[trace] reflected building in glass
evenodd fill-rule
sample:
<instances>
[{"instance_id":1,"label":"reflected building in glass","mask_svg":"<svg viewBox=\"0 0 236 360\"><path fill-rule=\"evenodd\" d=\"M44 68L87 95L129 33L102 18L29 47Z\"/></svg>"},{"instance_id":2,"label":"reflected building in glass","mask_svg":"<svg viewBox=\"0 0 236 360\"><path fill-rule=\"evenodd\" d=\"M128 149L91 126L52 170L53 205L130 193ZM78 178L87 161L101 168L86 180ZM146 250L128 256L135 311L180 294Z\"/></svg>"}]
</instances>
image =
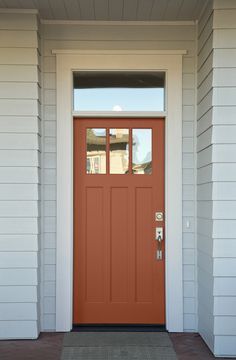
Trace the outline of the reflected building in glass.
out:
<instances>
[{"instance_id":1,"label":"reflected building in glass","mask_svg":"<svg viewBox=\"0 0 236 360\"><path fill-rule=\"evenodd\" d=\"M130 133L131 129L115 128L109 129L109 144L107 144L107 129L102 129L88 128L86 141L87 145L87 174L107 174L107 156L109 156L109 174L129 174L129 159L132 157L132 174L152 174L152 129L132 129L132 145L131 149L132 153L131 157L129 153L130 149L129 143Z\"/></svg>"}]
</instances>

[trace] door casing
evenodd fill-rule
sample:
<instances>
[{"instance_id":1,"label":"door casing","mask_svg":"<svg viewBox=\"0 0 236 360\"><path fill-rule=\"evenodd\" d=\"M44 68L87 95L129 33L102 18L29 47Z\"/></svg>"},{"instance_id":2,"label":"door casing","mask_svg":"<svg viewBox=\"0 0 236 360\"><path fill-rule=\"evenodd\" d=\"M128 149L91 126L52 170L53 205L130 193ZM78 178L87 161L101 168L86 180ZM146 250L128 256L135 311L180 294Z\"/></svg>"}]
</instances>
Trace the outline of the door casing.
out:
<instances>
[{"instance_id":1,"label":"door casing","mask_svg":"<svg viewBox=\"0 0 236 360\"><path fill-rule=\"evenodd\" d=\"M72 89L72 72L84 70L91 71L107 70L130 71L134 70L147 71L166 71L166 112L151 113L121 113L116 116L165 117L166 126L165 151L165 194L166 214L165 219L166 237L166 327L168 331L183 332L183 300L182 267L182 55L187 52L181 50L149 51L120 51L87 51L77 51L55 50L57 62L57 235L56 280L56 331L70 331L72 327L73 269L73 116L111 116L111 113L86 113L73 113L72 106L73 102Z\"/></svg>"}]
</instances>

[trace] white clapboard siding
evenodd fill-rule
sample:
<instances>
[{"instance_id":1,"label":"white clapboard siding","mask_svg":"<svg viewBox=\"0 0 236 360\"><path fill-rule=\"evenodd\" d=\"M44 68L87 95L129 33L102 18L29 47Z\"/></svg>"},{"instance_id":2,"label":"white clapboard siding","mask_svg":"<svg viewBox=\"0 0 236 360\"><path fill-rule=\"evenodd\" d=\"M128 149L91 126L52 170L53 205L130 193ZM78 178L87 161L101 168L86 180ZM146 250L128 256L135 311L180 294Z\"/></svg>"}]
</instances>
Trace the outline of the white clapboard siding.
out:
<instances>
[{"instance_id":1,"label":"white clapboard siding","mask_svg":"<svg viewBox=\"0 0 236 360\"><path fill-rule=\"evenodd\" d=\"M224 86L229 86L236 87L236 68L217 68L213 70L215 71L214 72L213 85L216 87Z\"/></svg>"},{"instance_id":2,"label":"white clapboard siding","mask_svg":"<svg viewBox=\"0 0 236 360\"><path fill-rule=\"evenodd\" d=\"M215 315L222 316L229 316L231 315L236 316L236 297L215 297L214 307L214 311Z\"/></svg>"},{"instance_id":3,"label":"white clapboard siding","mask_svg":"<svg viewBox=\"0 0 236 360\"><path fill-rule=\"evenodd\" d=\"M17 166L15 167L22 166L34 166L38 167L39 165L39 154L38 150L17 150L13 149L15 150L0 150L0 166Z\"/></svg>"},{"instance_id":4,"label":"white clapboard siding","mask_svg":"<svg viewBox=\"0 0 236 360\"><path fill-rule=\"evenodd\" d=\"M22 65L0 65L0 76L1 82L14 82L12 83L19 82L32 82L34 85L38 80L38 70L36 65L20 66Z\"/></svg>"},{"instance_id":5,"label":"white clapboard siding","mask_svg":"<svg viewBox=\"0 0 236 360\"><path fill-rule=\"evenodd\" d=\"M37 218L25 217L19 218L10 217L12 218L2 217L4 218L0 218L0 234L38 234L39 231L38 226L38 220Z\"/></svg>"},{"instance_id":6,"label":"white clapboard siding","mask_svg":"<svg viewBox=\"0 0 236 360\"><path fill-rule=\"evenodd\" d=\"M33 268L37 267L37 252L25 252L21 251L23 252L1 252L0 255L0 268Z\"/></svg>"},{"instance_id":7,"label":"white clapboard siding","mask_svg":"<svg viewBox=\"0 0 236 360\"><path fill-rule=\"evenodd\" d=\"M37 287L35 286L0 286L0 303L36 303L37 301Z\"/></svg>"},{"instance_id":8,"label":"white clapboard siding","mask_svg":"<svg viewBox=\"0 0 236 360\"><path fill-rule=\"evenodd\" d=\"M214 181L223 181L228 182L228 181L232 182L232 181L236 182L236 163L218 163L213 165L213 169L212 178Z\"/></svg>"},{"instance_id":9,"label":"white clapboard siding","mask_svg":"<svg viewBox=\"0 0 236 360\"><path fill-rule=\"evenodd\" d=\"M39 214L37 203L34 201L0 201L0 217L37 217Z\"/></svg>"},{"instance_id":10,"label":"white clapboard siding","mask_svg":"<svg viewBox=\"0 0 236 360\"><path fill-rule=\"evenodd\" d=\"M16 31L23 30L32 30L37 31L37 17L38 16L34 15L29 16L28 14L20 14L8 13L0 13L0 29L3 30L11 30L9 31L18 30Z\"/></svg>"},{"instance_id":11,"label":"white clapboard siding","mask_svg":"<svg viewBox=\"0 0 236 360\"><path fill-rule=\"evenodd\" d=\"M215 10L219 9L223 10L224 9L236 9L236 5L234 0L214 0L213 6Z\"/></svg>"},{"instance_id":12,"label":"white clapboard siding","mask_svg":"<svg viewBox=\"0 0 236 360\"><path fill-rule=\"evenodd\" d=\"M235 143L233 144L214 144L212 154L212 158L213 162L231 163L235 163L236 144Z\"/></svg>"},{"instance_id":13,"label":"white clapboard siding","mask_svg":"<svg viewBox=\"0 0 236 360\"><path fill-rule=\"evenodd\" d=\"M224 238L222 239L214 239L214 243L213 252L214 257L219 258L221 257L228 258L236 257L236 240L234 239L227 239L227 242Z\"/></svg>"},{"instance_id":14,"label":"white clapboard siding","mask_svg":"<svg viewBox=\"0 0 236 360\"><path fill-rule=\"evenodd\" d=\"M217 336L216 334L215 339L215 351L214 351L216 356L222 356L223 353L225 357L230 356L232 355L230 354L235 354L236 352L236 345L235 336Z\"/></svg>"},{"instance_id":15,"label":"white clapboard siding","mask_svg":"<svg viewBox=\"0 0 236 360\"><path fill-rule=\"evenodd\" d=\"M37 338L39 333L38 330L38 326L37 321L33 320L29 321L29 320L25 321L19 320L21 321L14 320L16 321L11 320L13 321L0 321L0 339L23 339L21 338L30 339L35 339Z\"/></svg>"},{"instance_id":16,"label":"white clapboard siding","mask_svg":"<svg viewBox=\"0 0 236 360\"><path fill-rule=\"evenodd\" d=\"M39 190L40 176L40 91L40 58L37 15L32 13L13 13L0 13L0 335L0 339L29 338L37 338L39 332L38 305L38 286L39 282L38 275L38 252L40 245L40 215L39 206L40 194Z\"/></svg>"},{"instance_id":17,"label":"white clapboard siding","mask_svg":"<svg viewBox=\"0 0 236 360\"><path fill-rule=\"evenodd\" d=\"M38 283L37 273L37 269L23 269L25 268L19 269L1 269L0 267L0 286L3 285L12 286L10 285L18 286L25 285L23 286L30 285L37 285Z\"/></svg>"},{"instance_id":18,"label":"white clapboard siding","mask_svg":"<svg viewBox=\"0 0 236 360\"><path fill-rule=\"evenodd\" d=\"M0 150L5 150L9 149L14 150L12 149L21 150L35 150L39 149L39 147L40 139L38 134L18 134L0 133Z\"/></svg>"},{"instance_id":19,"label":"white clapboard siding","mask_svg":"<svg viewBox=\"0 0 236 360\"><path fill-rule=\"evenodd\" d=\"M214 342L213 329L214 325L213 314L213 305L214 301L213 292L213 261L212 256L213 246L212 233L213 229L212 212L213 210L212 201L212 113L213 85L212 87L213 77L212 67L213 61L213 28L214 16L211 1L199 20L198 35L198 69L197 82L198 86L197 131L197 201L197 227L198 269L198 321L199 331L201 335L213 352L214 346Z\"/></svg>"},{"instance_id":20,"label":"white clapboard siding","mask_svg":"<svg viewBox=\"0 0 236 360\"><path fill-rule=\"evenodd\" d=\"M230 238L235 239L236 237L236 220L232 219L226 219L228 220L222 219L216 219L214 220L213 233L213 237L216 238L223 238L227 239Z\"/></svg>"},{"instance_id":21,"label":"white clapboard siding","mask_svg":"<svg viewBox=\"0 0 236 360\"><path fill-rule=\"evenodd\" d=\"M16 116L2 115L4 116L0 116L0 129L1 133L18 133L16 134L22 133L26 134L27 133L39 133L40 125L40 121L36 115L35 117L29 116Z\"/></svg>"},{"instance_id":22,"label":"white clapboard siding","mask_svg":"<svg viewBox=\"0 0 236 360\"><path fill-rule=\"evenodd\" d=\"M23 82L25 83L19 82L0 82L0 98L3 99L32 99L38 99L39 95L38 90L38 86L37 82Z\"/></svg>"},{"instance_id":23,"label":"white clapboard siding","mask_svg":"<svg viewBox=\"0 0 236 360\"><path fill-rule=\"evenodd\" d=\"M5 321L20 320L37 320L37 304L35 303L19 303L15 302L17 303L0 303L0 308L1 320Z\"/></svg>"},{"instance_id":24,"label":"white clapboard siding","mask_svg":"<svg viewBox=\"0 0 236 360\"><path fill-rule=\"evenodd\" d=\"M11 48L5 47L7 48L1 48L0 46L0 65L38 65L38 56L37 49L35 48L23 48L25 49L19 48ZM10 67L8 71L10 72Z\"/></svg>"},{"instance_id":25,"label":"white clapboard siding","mask_svg":"<svg viewBox=\"0 0 236 360\"><path fill-rule=\"evenodd\" d=\"M18 184L30 184L37 183L39 180L39 170L37 167L29 166L22 166L19 165L15 166L1 166L0 169L0 183L7 184L7 183Z\"/></svg>"},{"instance_id":26,"label":"white clapboard siding","mask_svg":"<svg viewBox=\"0 0 236 360\"><path fill-rule=\"evenodd\" d=\"M32 31L12 30L0 30L0 47L5 48L3 47L18 48L37 48L38 44L37 31L34 30Z\"/></svg>"},{"instance_id":27,"label":"white clapboard siding","mask_svg":"<svg viewBox=\"0 0 236 360\"><path fill-rule=\"evenodd\" d=\"M212 25L213 38L210 36L212 47L212 51L204 63L201 57L200 62L200 78L198 89L199 93L198 130L198 180L199 184L198 189L198 242L199 252L198 261L199 267L204 263L202 253L206 248L209 258L209 263L214 264L210 274L213 284L212 293L206 297L204 293L199 292L199 313L199 329L205 340L217 356L235 356L236 352L236 323L235 303L236 269L236 164L235 156L236 150L236 122L235 118L236 104L236 74L235 70L236 48L236 28L235 24L236 6L235 1L229 0L213 0ZM210 327L203 321L204 308L213 296L214 301L213 314L214 320ZM202 69L209 71L209 67L205 65L211 55L212 71L204 76ZM210 170L206 176L203 170L209 162ZM204 277L199 277L199 286L205 281ZM208 151L209 155L205 161L203 157ZM203 330L205 325L209 331ZM208 106L209 110L204 114ZM208 198L209 202L205 203Z\"/></svg>"},{"instance_id":28,"label":"white clapboard siding","mask_svg":"<svg viewBox=\"0 0 236 360\"><path fill-rule=\"evenodd\" d=\"M231 8L230 9L226 9L216 10L214 12L214 24L213 22L214 29L228 29L232 28L235 29L236 7L235 9Z\"/></svg>"},{"instance_id":29,"label":"white clapboard siding","mask_svg":"<svg viewBox=\"0 0 236 360\"><path fill-rule=\"evenodd\" d=\"M226 67L230 68L230 67L234 68L235 66L236 54L236 50L235 48L229 49L225 48L227 49L216 48L215 50L214 48L214 57L213 64L215 68L221 68Z\"/></svg>"},{"instance_id":30,"label":"white clapboard siding","mask_svg":"<svg viewBox=\"0 0 236 360\"><path fill-rule=\"evenodd\" d=\"M38 250L38 235L26 234L2 234L4 235L0 235L0 251L26 251L37 252Z\"/></svg>"},{"instance_id":31,"label":"white clapboard siding","mask_svg":"<svg viewBox=\"0 0 236 360\"><path fill-rule=\"evenodd\" d=\"M236 183L234 182L214 182L212 186L212 199L215 200L228 200L235 201L236 199Z\"/></svg>"},{"instance_id":32,"label":"white clapboard siding","mask_svg":"<svg viewBox=\"0 0 236 360\"><path fill-rule=\"evenodd\" d=\"M232 219L236 219L236 204L234 201L230 201L214 201L213 214L213 218L216 219L224 219L228 220ZM231 165L230 163L229 166Z\"/></svg>"},{"instance_id":33,"label":"white clapboard siding","mask_svg":"<svg viewBox=\"0 0 236 360\"><path fill-rule=\"evenodd\" d=\"M55 232L56 210L56 98L56 58L52 53L52 49L132 49L156 50L175 49L187 49L187 55L183 57L183 185L184 207L183 234L185 251L184 283L185 311L184 324L185 330L196 331L197 327L196 316L196 262L192 251L195 245L194 229L195 219L195 174L194 170L195 162L195 146L194 142L195 120L195 58L196 54L195 31L195 26L141 26L97 26L61 24L42 24L43 40L43 77L44 81L43 102L43 126L44 138L43 161L44 165L43 178L44 184L43 188L44 240L44 250L53 249L44 253L47 263L44 267L44 293L43 297L53 297L45 300L45 312L42 317L43 329L48 330L55 330L55 291L49 296L46 289L53 286L55 289L55 262L56 236ZM188 221L190 226L186 226Z\"/></svg>"},{"instance_id":34,"label":"white clapboard siding","mask_svg":"<svg viewBox=\"0 0 236 360\"><path fill-rule=\"evenodd\" d=\"M39 114L38 105L38 101L34 99L33 100L29 99L30 100L20 99L11 99L7 98L9 99L0 99L0 115L4 115L27 116L38 116Z\"/></svg>"}]
</instances>

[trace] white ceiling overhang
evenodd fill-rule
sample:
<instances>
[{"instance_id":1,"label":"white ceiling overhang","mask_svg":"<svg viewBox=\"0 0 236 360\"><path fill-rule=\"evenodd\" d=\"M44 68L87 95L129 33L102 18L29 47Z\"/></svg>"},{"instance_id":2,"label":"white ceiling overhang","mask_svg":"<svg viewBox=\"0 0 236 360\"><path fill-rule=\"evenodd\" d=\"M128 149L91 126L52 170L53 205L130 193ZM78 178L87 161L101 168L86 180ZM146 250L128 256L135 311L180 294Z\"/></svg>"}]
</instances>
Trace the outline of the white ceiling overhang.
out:
<instances>
[{"instance_id":1,"label":"white ceiling overhang","mask_svg":"<svg viewBox=\"0 0 236 360\"><path fill-rule=\"evenodd\" d=\"M75 20L86 21L90 20L95 21L193 21L198 19L201 12L208 0L0 0L0 8L13 9L35 9L39 11L41 19L48 20Z\"/></svg>"}]
</instances>

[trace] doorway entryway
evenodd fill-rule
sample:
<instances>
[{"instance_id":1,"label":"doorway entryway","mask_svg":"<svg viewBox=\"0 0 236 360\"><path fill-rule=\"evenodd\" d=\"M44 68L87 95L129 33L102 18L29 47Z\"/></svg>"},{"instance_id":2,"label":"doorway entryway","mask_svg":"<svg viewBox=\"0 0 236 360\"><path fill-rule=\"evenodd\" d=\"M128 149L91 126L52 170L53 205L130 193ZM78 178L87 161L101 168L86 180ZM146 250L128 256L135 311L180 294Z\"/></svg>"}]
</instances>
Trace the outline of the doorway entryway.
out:
<instances>
[{"instance_id":1,"label":"doorway entryway","mask_svg":"<svg viewBox=\"0 0 236 360\"><path fill-rule=\"evenodd\" d=\"M165 321L165 275L164 242L164 122L164 118L152 119L88 119L74 118L74 269L73 324L156 324L163 325Z\"/></svg>"}]
</instances>

